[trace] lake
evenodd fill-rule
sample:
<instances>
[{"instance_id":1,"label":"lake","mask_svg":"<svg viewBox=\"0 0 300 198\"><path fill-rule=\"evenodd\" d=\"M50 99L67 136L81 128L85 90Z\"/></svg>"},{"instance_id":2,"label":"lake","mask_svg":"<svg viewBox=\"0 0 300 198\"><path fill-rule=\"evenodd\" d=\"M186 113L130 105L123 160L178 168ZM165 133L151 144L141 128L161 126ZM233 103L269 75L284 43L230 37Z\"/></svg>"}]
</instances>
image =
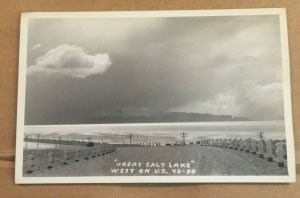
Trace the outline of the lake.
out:
<instances>
[{"instance_id":1,"label":"lake","mask_svg":"<svg viewBox=\"0 0 300 198\"><path fill-rule=\"evenodd\" d=\"M237 121L235 122L211 122L189 123L183 123L135 124L109 124L75 125L49 125L29 126L25 126L25 134L31 136L38 134L46 138L54 138L61 137L75 140L81 140L84 138L91 137L93 141L100 141L108 143L120 143L129 141L129 133L132 137L132 142L172 142L181 141L183 131L186 135L186 141L196 141L203 138L257 138L257 132L264 132L265 139L286 139L285 128L284 121Z\"/></svg>"}]
</instances>

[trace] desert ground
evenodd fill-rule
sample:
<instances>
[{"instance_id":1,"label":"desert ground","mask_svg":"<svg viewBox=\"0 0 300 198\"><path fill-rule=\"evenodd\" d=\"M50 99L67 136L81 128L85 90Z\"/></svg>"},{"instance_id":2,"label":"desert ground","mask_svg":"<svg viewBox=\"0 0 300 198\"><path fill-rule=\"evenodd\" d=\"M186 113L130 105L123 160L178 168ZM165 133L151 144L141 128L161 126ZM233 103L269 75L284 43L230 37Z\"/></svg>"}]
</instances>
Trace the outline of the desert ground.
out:
<instances>
[{"instance_id":1,"label":"desert ground","mask_svg":"<svg viewBox=\"0 0 300 198\"><path fill-rule=\"evenodd\" d=\"M141 176L145 175L160 176L164 175L171 176L182 175L186 176L213 175L273 175L287 175L287 167L278 167L276 162L269 162L253 154L224 148L212 147L206 147L198 145L187 145L185 146L172 146L150 147L140 147L136 146L122 147L118 147L115 152L104 155L88 160L81 160L75 163L70 163L66 166L58 166L48 170L38 171L26 176L44 177L67 176Z\"/></svg>"}]
</instances>

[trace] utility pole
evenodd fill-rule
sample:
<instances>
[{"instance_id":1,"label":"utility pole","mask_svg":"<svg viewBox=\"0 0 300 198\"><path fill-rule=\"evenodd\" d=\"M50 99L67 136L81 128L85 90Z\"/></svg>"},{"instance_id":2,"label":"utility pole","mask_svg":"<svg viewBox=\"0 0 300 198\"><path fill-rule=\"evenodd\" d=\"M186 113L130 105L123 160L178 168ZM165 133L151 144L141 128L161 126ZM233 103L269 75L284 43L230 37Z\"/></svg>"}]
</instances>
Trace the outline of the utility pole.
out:
<instances>
[{"instance_id":1,"label":"utility pole","mask_svg":"<svg viewBox=\"0 0 300 198\"><path fill-rule=\"evenodd\" d=\"M62 143L62 139L63 138L59 137L59 142L61 148Z\"/></svg>"},{"instance_id":2,"label":"utility pole","mask_svg":"<svg viewBox=\"0 0 300 198\"><path fill-rule=\"evenodd\" d=\"M39 147L39 141L40 135L38 133L37 138L37 150Z\"/></svg>"},{"instance_id":3,"label":"utility pole","mask_svg":"<svg viewBox=\"0 0 300 198\"><path fill-rule=\"evenodd\" d=\"M130 146L132 142L132 134L130 133L129 137L130 141Z\"/></svg>"},{"instance_id":4,"label":"utility pole","mask_svg":"<svg viewBox=\"0 0 300 198\"><path fill-rule=\"evenodd\" d=\"M27 150L28 137L28 135L26 135L25 138L26 143L25 150Z\"/></svg>"},{"instance_id":5,"label":"utility pole","mask_svg":"<svg viewBox=\"0 0 300 198\"><path fill-rule=\"evenodd\" d=\"M261 140L265 139L264 138L264 132L258 132L257 135L257 137Z\"/></svg>"},{"instance_id":6,"label":"utility pole","mask_svg":"<svg viewBox=\"0 0 300 198\"><path fill-rule=\"evenodd\" d=\"M185 137L187 137L186 133L183 132L182 135L182 144L185 145Z\"/></svg>"}]
</instances>

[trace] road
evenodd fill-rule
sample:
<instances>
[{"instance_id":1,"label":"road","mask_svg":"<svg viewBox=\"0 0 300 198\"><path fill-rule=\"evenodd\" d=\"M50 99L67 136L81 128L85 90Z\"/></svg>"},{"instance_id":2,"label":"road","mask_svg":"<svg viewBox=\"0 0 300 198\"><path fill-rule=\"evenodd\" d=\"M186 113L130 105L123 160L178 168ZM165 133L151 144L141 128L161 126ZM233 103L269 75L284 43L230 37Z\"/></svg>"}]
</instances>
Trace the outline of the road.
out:
<instances>
[{"instance_id":1,"label":"road","mask_svg":"<svg viewBox=\"0 0 300 198\"><path fill-rule=\"evenodd\" d=\"M71 164L65 167L60 167L34 174L36 176L110 176L114 175L121 176L162 175L278 175L287 174L286 168L278 168L275 162L268 162L254 155L243 152L214 147L202 147L199 145L187 145L189 146L143 147L129 147L117 148L117 151L110 154L86 161L82 160L79 162ZM145 173L146 168L149 172Z\"/></svg>"}]
</instances>

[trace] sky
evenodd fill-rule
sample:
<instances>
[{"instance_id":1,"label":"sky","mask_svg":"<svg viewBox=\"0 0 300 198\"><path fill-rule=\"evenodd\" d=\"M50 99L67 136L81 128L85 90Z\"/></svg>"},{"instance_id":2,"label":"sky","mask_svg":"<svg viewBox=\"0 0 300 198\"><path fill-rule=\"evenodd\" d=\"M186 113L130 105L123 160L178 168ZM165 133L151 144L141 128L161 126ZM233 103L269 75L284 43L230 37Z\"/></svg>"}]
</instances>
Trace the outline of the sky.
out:
<instances>
[{"instance_id":1,"label":"sky","mask_svg":"<svg viewBox=\"0 0 300 198\"><path fill-rule=\"evenodd\" d=\"M136 114L147 112L184 112L205 113L246 117L252 120L283 120L283 94L279 18L275 16L225 16L191 17L147 18L109 18L75 19L30 19L28 29L25 125L62 124L80 124L89 123L99 116L123 114Z\"/></svg>"}]
</instances>

